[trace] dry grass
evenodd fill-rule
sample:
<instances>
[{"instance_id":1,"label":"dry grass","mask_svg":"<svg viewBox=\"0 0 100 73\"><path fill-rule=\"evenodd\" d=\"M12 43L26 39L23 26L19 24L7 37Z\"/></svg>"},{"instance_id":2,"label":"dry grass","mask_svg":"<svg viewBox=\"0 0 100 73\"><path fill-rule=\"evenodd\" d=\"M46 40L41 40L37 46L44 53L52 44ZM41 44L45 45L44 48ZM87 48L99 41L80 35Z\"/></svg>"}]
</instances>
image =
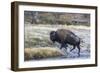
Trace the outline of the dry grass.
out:
<instances>
[{"instance_id":1,"label":"dry grass","mask_svg":"<svg viewBox=\"0 0 100 73\"><path fill-rule=\"evenodd\" d=\"M52 58L55 57L62 56L62 53L58 50L54 48L50 48L49 47L45 48L25 48L25 60L29 60L33 59L36 60L48 58Z\"/></svg>"}]
</instances>

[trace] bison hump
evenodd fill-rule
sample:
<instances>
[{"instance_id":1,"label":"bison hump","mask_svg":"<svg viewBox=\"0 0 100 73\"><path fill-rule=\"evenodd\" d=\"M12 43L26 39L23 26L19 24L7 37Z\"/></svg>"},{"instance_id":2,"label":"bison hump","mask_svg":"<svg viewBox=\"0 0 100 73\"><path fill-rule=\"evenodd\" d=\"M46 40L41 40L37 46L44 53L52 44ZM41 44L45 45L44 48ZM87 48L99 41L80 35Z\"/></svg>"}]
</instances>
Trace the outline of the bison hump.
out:
<instances>
[{"instance_id":1,"label":"bison hump","mask_svg":"<svg viewBox=\"0 0 100 73\"><path fill-rule=\"evenodd\" d=\"M57 32L57 34L61 42L63 42L67 39L68 40L79 41L79 39L74 33L69 30L63 29L58 29Z\"/></svg>"},{"instance_id":2,"label":"bison hump","mask_svg":"<svg viewBox=\"0 0 100 73\"><path fill-rule=\"evenodd\" d=\"M66 39L67 35L66 34L66 30L64 29L58 29L57 32L57 34L61 42L62 42Z\"/></svg>"}]
</instances>

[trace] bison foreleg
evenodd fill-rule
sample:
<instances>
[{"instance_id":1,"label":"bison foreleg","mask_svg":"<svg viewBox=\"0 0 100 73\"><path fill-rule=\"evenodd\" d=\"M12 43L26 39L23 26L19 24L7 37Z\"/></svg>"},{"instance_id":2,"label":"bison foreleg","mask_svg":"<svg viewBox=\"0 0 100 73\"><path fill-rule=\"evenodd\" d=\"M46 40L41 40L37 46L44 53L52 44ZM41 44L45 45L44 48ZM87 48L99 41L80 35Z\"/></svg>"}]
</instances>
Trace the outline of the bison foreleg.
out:
<instances>
[{"instance_id":1,"label":"bison foreleg","mask_svg":"<svg viewBox=\"0 0 100 73\"><path fill-rule=\"evenodd\" d=\"M66 44L65 43L64 48L67 49L68 45Z\"/></svg>"},{"instance_id":2,"label":"bison foreleg","mask_svg":"<svg viewBox=\"0 0 100 73\"><path fill-rule=\"evenodd\" d=\"M63 43L63 45L62 43L60 49L62 49L64 47L66 50L68 45Z\"/></svg>"},{"instance_id":3,"label":"bison foreleg","mask_svg":"<svg viewBox=\"0 0 100 73\"><path fill-rule=\"evenodd\" d=\"M61 45L60 49L64 48L63 47L63 45Z\"/></svg>"}]
</instances>

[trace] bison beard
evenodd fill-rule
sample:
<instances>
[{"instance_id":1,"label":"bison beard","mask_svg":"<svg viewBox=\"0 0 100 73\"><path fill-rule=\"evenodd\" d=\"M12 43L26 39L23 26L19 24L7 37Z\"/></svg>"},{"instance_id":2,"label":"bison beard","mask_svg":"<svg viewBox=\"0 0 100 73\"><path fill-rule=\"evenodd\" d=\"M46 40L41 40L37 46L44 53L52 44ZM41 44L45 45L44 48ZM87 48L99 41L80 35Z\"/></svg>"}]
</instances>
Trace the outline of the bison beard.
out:
<instances>
[{"instance_id":1,"label":"bison beard","mask_svg":"<svg viewBox=\"0 0 100 73\"><path fill-rule=\"evenodd\" d=\"M69 30L63 29L59 29L56 31L51 31L50 34L50 39L53 43L57 42L61 44L61 45L60 49L64 48L67 49L68 45L67 44L73 45L73 49L69 50L71 51L75 49L77 46L78 50L78 56L80 56L80 38L72 32Z\"/></svg>"}]
</instances>

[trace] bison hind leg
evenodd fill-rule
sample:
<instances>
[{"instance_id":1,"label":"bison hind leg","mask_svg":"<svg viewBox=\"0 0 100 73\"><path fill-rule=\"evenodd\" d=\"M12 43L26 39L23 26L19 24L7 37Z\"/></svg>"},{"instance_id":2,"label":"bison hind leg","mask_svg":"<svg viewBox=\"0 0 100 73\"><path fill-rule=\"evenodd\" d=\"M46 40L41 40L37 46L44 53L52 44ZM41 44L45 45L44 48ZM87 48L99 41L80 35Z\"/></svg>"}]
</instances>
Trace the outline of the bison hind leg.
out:
<instances>
[{"instance_id":1,"label":"bison hind leg","mask_svg":"<svg viewBox=\"0 0 100 73\"><path fill-rule=\"evenodd\" d=\"M80 45L77 45L78 51L78 57L80 57Z\"/></svg>"}]
</instances>

